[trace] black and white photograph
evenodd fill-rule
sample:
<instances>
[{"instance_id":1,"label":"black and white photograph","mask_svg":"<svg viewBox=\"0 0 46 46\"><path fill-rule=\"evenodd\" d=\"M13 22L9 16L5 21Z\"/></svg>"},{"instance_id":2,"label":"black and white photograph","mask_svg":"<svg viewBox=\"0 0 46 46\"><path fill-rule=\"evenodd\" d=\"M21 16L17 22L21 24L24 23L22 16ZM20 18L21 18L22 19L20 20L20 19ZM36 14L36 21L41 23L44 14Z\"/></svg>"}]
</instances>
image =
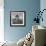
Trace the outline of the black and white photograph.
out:
<instances>
[{"instance_id":1,"label":"black and white photograph","mask_svg":"<svg viewBox=\"0 0 46 46\"><path fill-rule=\"evenodd\" d=\"M23 11L11 11L10 14L10 25L13 26L24 26L25 24L25 12Z\"/></svg>"}]
</instances>

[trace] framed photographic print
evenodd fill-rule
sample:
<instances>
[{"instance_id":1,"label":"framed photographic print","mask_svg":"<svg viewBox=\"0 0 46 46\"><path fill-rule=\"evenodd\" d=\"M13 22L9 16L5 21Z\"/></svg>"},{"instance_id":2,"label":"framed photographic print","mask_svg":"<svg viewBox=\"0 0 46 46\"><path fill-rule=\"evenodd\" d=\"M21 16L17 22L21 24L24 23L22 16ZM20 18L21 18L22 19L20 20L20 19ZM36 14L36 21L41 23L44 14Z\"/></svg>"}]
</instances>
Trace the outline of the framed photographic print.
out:
<instances>
[{"instance_id":1,"label":"framed photographic print","mask_svg":"<svg viewBox=\"0 0 46 46\"><path fill-rule=\"evenodd\" d=\"M10 26L25 26L26 22L26 12L24 11L11 11L10 14Z\"/></svg>"}]
</instances>

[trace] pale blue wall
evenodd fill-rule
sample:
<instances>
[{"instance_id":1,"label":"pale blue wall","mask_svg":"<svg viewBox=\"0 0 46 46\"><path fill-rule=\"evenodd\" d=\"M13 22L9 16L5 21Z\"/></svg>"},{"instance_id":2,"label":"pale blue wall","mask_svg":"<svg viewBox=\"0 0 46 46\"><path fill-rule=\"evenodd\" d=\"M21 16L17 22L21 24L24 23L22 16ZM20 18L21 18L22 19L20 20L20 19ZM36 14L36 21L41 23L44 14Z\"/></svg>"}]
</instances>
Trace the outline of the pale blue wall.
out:
<instances>
[{"instance_id":1,"label":"pale blue wall","mask_svg":"<svg viewBox=\"0 0 46 46\"><path fill-rule=\"evenodd\" d=\"M44 12L43 12L42 18L43 16L43 21L44 22L40 21L40 25L45 26L46 28L46 11ZM46 9L46 0L41 0L40 3L40 10L43 11L41 10Z\"/></svg>"},{"instance_id":2,"label":"pale blue wall","mask_svg":"<svg viewBox=\"0 0 46 46\"><path fill-rule=\"evenodd\" d=\"M36 12L39 11L40 7L40 0L4 0L4 34L5 38L4 36L5 40L12 41L17 41L21 38L25 36L25 34L27 34L32 28L32 22L34 18L35 16L36 18ZM14 10L14 11L18 10L22 11L25 10L26 12L26 26L24 27L10 27L10 10Z\"/></svg>"}]
</instances>

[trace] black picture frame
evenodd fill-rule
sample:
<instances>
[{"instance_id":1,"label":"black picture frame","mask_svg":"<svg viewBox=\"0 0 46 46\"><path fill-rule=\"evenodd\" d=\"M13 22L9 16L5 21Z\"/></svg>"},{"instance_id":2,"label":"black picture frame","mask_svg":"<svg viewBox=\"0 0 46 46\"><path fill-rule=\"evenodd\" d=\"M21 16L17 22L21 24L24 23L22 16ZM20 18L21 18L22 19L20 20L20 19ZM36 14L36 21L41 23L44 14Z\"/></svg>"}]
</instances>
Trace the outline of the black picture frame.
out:
<instances>
[{"instance_id":1,"label":"black picture frame","mask_svg":"<svg viewBox=\"0 0 46 46\"><path fill-rule=\"evenodd\" d=\"M26 26L26 11L10 11L10 26L13 27L22 27Z\"/></svg>"}]
</instances>

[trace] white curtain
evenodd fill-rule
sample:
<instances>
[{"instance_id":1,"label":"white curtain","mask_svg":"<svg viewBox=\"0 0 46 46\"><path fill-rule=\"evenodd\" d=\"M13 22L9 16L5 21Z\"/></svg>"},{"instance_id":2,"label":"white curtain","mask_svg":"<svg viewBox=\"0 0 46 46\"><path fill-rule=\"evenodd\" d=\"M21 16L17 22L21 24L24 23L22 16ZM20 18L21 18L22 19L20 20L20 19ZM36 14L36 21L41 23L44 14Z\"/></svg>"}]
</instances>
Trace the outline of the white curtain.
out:
<instances>
[{"instance_id":1,"label":"white curtain","mask_svg":"<svg viewBox=\"0 0 46 46\"><path fill-rule=\"evenodd\" d=\"M0 0L0 42L3 42L4 40L4 0Z\"/></svg>"}]
</instances>

